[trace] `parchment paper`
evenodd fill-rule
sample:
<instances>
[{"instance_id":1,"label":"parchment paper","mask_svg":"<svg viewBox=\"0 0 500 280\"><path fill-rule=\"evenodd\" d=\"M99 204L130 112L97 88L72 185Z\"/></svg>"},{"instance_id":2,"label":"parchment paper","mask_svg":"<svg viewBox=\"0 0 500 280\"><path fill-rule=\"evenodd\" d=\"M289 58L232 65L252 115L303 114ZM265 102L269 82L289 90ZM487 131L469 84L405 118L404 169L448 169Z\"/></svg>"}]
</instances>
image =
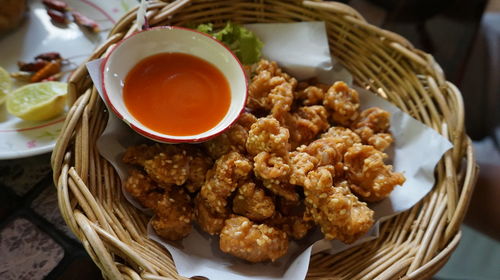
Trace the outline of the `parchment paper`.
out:
<instances>
[{"instance_id":1,"label":"parchment paper","mask_svg":"<svg viewBox=\"0 0 500 280\"><path fill-rule=\"evenodd\" d=\"M327 251L337 253L347 248L377 238L380 222L411 207L425 196L432 188L435 182L434 169L444 152L452 147L451 143L441 136L437 132L414 119L383 99L361 88L357 88L360 94L362 108L377 106L391 112L391 129L395 142L392 149L389 153L395 170L404 173L406 181L402 187L396 187L389 197L381 202L368 205L375 211L376 223L372 229L355 243L348 246L338 241L324 241L318 229L299 242L291 242L288 254L274 263L250 264L223 253L218 249L218 238L204 233L196 227L188 237L178 242L168 242L158 237L151 228L148 228L149 237L165 246L171 253L179 274L186 277L203 276L212 279L303 279L307 273L311 252ZM302 79L318 76L322 82L331 83L341 79L351 84L353 78L343 67L330 57L324 23L320 22L305 22L286 24L255 24L246 26L257 34L264 43L263 56L268 59L275 60L288 72L294 76ZM144 143L149 141L134 132L123 122L110 113L108 124L97 143L99 151L115 168L122 181L126 179L128 167L121 162L121 157L128 146ZM99 92L101 92L101 80L99 71L101 59L87 63L90 75ZM139 208L145 210L125 192L129 201Z\"/></svg>"}]
</instances>

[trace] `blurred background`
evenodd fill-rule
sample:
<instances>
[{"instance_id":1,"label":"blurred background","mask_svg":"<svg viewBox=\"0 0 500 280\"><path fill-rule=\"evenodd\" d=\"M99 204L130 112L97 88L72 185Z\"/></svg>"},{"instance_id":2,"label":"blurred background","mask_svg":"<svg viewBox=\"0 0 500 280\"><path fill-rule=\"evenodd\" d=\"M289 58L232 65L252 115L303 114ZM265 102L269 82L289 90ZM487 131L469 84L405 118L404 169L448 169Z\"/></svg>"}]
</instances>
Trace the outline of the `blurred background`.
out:
<instances>
[{"instance_id":1,"label":"blurred background","mask_svg":"<svg viewBox=\"0 0 500 280\"><path fill-rule=\"evenodd\" d=\"M449 280L454 279L470 279L487 280L500 279L500 208L498 204L500 197L500 155L499 151L500 125L500 0L477 0L473 1L461 0L353 0L346 2L358 10L369 22L400 34L412 42L414 46L433 55L443 69L447 79L453 83L461 90L464 101L466 130L473 141L477 159L480 169L479 177L462 230L463 235L459 245L447 264L433 279Z\"/></svg>"},{"instance_id":2,"label":"blurred background","mask_svg":"<svg viewBox=\"0 0 500 280\"><path fill-rule=\"evenodd\" d=\"M343 2L355 7L370 23L403 35L418 48L430 53L442 67L447 79L459 87L464 97L467 133L473 139L480 170L480 175L462 231L462 240L446 266L433 279L468 279L489 280L500 279L500 196L500 156L499 152L500 128L500 0L344 0ZM0 279L58 279L101 279L100 273L81 245L67 228L57 208L57 194L52 182L49 160L49 154L12 161L0 161Z\"/></svg>"}]
</instances>

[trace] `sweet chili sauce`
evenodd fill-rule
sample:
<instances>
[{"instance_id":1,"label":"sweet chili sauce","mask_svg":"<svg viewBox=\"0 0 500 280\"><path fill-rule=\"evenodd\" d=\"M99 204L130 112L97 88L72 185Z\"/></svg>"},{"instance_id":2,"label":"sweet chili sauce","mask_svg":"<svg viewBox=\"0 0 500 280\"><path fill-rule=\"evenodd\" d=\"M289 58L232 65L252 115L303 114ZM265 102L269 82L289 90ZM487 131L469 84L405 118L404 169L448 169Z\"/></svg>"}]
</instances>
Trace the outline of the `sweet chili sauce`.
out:
<instances>
[{"instance_id":1,"label":"sweet chili sauce","mask_svg":"<svg viewBox=\"0 0 500 280\"><path fill-rule=\"evenodd\" d=\"M207 61L188 54L178 53L160 53L141 60L126 76L123 89L123 96L125 104L130 113L143 125L155 131L165 134L177 136L195 135L207 131L217 125L227 113L231 100L229 84L225 77L217 68Z\"/></svg>"}]
</instances>

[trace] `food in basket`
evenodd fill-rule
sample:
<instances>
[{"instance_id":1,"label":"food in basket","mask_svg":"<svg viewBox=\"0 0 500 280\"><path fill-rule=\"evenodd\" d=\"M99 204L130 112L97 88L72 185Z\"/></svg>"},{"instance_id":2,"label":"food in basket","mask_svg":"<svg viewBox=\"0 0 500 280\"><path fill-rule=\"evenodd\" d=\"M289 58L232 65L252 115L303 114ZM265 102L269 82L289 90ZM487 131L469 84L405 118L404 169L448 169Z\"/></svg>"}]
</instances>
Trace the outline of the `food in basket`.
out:
<instances>
[{"instance_id":1,"label":"food in basket","mask_svg":"<svg viewBox=\"0 0 500 280\"><path fill-rule=\"evenodd\" d=\"M395 186L403 184L404 175L392 171L392 166L383 163L387 155L382 151L393 141L389 131L389 113L379 108L370 108L360 113L358 93L341 81L329 86L310 81L298 83L295 79L281 70L275 62L261 60L255 68L249 87L247 110L229 130L208 142L196 145L176 145L158 144L129 147L122 160L134 166L123 187L145 207L153 209L155 215L151 224L159 236L168 240L177 240L189 235L194 220L204 232L220 237L220 249L224 252L251 262L274 261L287 253L289 239L303 239L315 225L320 228L326 239L336 239L350 244L367 232L373 224L373 212L365 202L378 201L388 196Z\"/></svg>"}]
</instances>

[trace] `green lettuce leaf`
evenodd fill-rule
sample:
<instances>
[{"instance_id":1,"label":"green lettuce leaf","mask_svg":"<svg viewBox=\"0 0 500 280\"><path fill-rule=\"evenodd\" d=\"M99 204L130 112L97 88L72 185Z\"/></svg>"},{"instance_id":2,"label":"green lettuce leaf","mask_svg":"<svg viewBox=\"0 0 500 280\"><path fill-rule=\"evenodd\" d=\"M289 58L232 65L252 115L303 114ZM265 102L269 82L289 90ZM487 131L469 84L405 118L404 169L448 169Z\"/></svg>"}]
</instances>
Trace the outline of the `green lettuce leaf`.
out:
<instances>
[{"instance_id":1,"label":"green lettuce leaf","mask_svg":"<svg viewBox=\"0 0 500 280\"><path fill-rule=\"evenodd\" d=\"M216 32L213 31L213 24L210 23L206 24L200 24L195 28L199 31L208 34L212 36L223 43L231 49L242 63L246 65L252 64L260 60L261 55L261 51L263 44L256 36L254 33L244 27L234 23L228 22L224 28Z\"/></svg>"}]
</instances>

